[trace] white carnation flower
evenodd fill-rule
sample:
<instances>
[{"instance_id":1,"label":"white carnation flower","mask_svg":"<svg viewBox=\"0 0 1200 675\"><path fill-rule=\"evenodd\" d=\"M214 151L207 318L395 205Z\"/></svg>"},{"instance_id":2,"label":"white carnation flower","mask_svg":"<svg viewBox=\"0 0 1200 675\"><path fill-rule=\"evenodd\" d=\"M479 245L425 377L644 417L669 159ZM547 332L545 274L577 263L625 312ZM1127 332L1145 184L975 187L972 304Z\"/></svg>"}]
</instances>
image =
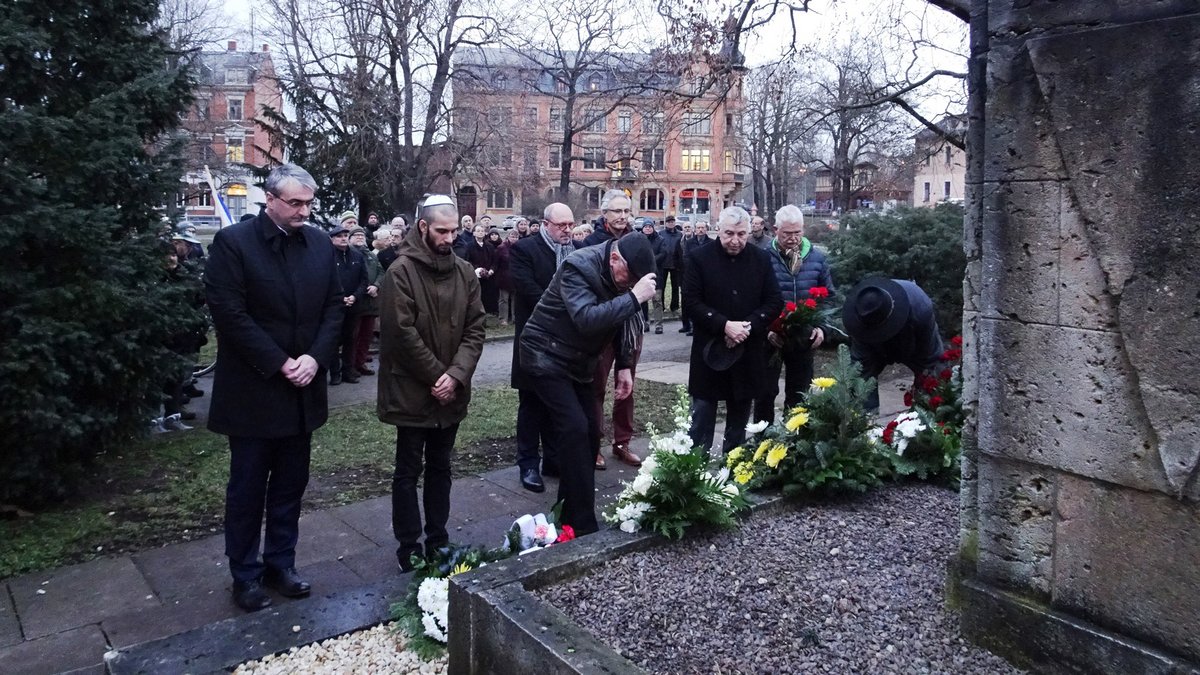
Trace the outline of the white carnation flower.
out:
<instances>
[{"instance_id":1,"label":"white carnation flower","mask_svg":"<svg viewBox=\"0 0 1200 675\"><path fill-rule=\"evenodd\" d=\"M640 523L634 520L624 520L620 525L621 530L627 533L635 533L639 531L640 527Z\"/></svg>"},{"instance_id":2,"label":"white carnation flower","mask_svg":"<svg viewBox=\"0 0 1200 675\"><path fill-rule=\"evenodd\" d=\"M762 420L756 422L750 423L746 425L745 430L748 434L756 434L766 429L769 425L767 421Z\"/></svg>"},{"instance_id":3,"label":"white carnation flower","mask_svg":"<svg viewBox=\"0 0 1200 675\"><path fill-rule=\"evenodd\" d=\"M738 496L739 492L738 486L732 483L728 483L722 487L722 493L731 498Z\"/></svg>"},{"instance_id":4,"label":"white carnation flower","mask_svg":"<svg viewBox=\"0 0 1200 675\"><path fill-rule=\"evenodd\" d=\"M654 480L652 476L646 473L639 473L633 481L631 486L634 492L640 495L646 495L653 484Z\"/></svg>"}]
</instances>

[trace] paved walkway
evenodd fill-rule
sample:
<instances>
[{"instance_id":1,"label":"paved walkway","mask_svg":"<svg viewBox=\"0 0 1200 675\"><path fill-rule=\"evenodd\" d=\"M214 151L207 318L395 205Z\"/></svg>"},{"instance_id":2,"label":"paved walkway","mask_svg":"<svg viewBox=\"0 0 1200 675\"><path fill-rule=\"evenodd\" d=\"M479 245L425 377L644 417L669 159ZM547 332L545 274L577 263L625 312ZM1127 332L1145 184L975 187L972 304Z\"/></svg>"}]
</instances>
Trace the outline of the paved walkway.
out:
<instances>
[{"instance_id":1,"label":"paved walkway","mask_svg":"<svg viewBox=\"0 0 1200 675\"><path fill-rule=\"evenodd\" d=\"M103 659L107 651L177 634L243 613L230 600L230 581L223 552L222 535L18 577L0 585L0 673L104 672ZM312 582L316 596L376 582L398 573L390 522L390 497L383 497L306 514L301 518L297 565L304 576ZM519 515L550 510L557 494L557 481L547 477L547 492L538 495L521 489L514 466L453 483L450 534L453 541L497 547L510 523ZM607 471L596 472L598 508L605 506L637 470L610 459ZM675 384L687 382L687 365L678 361L644 361L639 368L639 378ZM899 387L895 380L880 387L885 412L901 409ZM633 450L645 457L647 439L634 439ZM306 601L274 597L277 604ZM373 388L362 387L364 398Z\"/></svg>"}]
</instances>

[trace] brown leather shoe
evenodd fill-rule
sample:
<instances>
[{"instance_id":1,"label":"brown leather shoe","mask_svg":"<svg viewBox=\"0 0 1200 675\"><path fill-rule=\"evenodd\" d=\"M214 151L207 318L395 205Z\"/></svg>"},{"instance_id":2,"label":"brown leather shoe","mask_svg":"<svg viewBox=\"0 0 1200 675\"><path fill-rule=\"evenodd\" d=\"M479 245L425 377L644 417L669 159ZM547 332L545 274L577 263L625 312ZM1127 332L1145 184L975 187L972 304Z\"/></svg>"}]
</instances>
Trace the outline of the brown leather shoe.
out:
<instances>
[{"instance_id":1,"label":"brown leather shoe","mask_svg":"<svg viewBox=\"0 0 1200 675\"><path fill-rule=\"evenodd\" d=\"M595 462L594 470L606 470L607 466L603 455L597 454Z\"/></svg>"},{"instance_id":2,"label":"brown leather shoe","mask_svg":"<svg viewBox=\"0 0 1200 675\"><path fill-rule=\"evenodd\" d=\"M642 462L626 445L614 445L612 453L615 458L627 464L636 468L642 466Z\"/></svg>"}]
</instances>

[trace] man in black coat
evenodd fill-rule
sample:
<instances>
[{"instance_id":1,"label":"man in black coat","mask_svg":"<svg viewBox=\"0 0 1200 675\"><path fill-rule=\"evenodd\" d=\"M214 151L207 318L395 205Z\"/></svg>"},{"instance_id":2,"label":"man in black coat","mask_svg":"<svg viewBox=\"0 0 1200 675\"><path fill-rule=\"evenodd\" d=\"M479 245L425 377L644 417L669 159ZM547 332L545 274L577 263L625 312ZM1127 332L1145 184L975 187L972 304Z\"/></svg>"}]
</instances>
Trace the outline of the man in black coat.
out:
<instances>
[{"instance_id":1,"label":"man in black coat","mask_svg":"<svg viewBox=\"0 0 1200 675\"><path fill-rule=\"evenodd\" d=\"M329 235L334 248L333 254L342 291L343 311L343 318L339 334L338 354L331 366L329 385L334 386L339 385L344 381L350 383L358 383L359 379L354 360L354 356L359 316L354 310L355 305L364 302L368 282L365 259L362 253L349 245L349 230L343 226L337 226Z\"/></svg>"},{"instance_id":2,"label":"man in black coat","mask_svg":"<svg viewBox=\"0 0 1200 675\"><path fill-rule=\"evenodd\" d=\"M617 241L578 250L568 256L539 301L523 331L519 345L521 370L537 385L534 391L546 409L555 412L547 418L561 473L559 499L563 504L560 522L571 525L579 536L599 530L595 512L594 448L599 444L599 418L595 409L592 381L602 350L611 345L615 356L616 382L615 400L621 401L632 395L635 346L641 337L640 304L655 294L654 254L647 239L639 233L628 234Z\"/></svg>"},{"instance_id":3,"label":"man in black coat","mask_svg":"<svg viewBox=\"0 0 1200 675\"><path fill-rule=\"evenodd\" d=\"M682 283L682 233L676 226L675 216L667 216L664 229L659 234L659 248L658 294L655 299L656 323L655 332L661 334L663 330L664 314L667 308L665 294L669 277L671 284L670 312L679 310L680 287Z\"/></svg>"},{"instance_id":4,"label":"man in black coat","mask_svg":"<svg viewBox=\"0 0 1200 675\"><path fill-rule=\"evenodd\" d=\"M296 574L295 557L301 501L308 481L312 432L324 424L328 413L325 371L332 365L343 312L343 298L328 236L321 230L306 226L316 186L314 179L301 167L289 163L273 170L265 181L266 209L259 217L219 230L211 246L205 278L207 298L219 342L208 428L230 438L230 475L226 495L225 536L235 602L246 611L269 607L272 599L263 591L263 583L290 597L307 595L311 587ZM266 539L260 560L259 549L265 509Z\"/></svg>"},{"instance_id":5,"label":"man in black coat","mask_svg":"<svg viewBox=\"0 0 1200 675\"><path fill-rule=\"evenodd\" d=\"M533 492L544 492L544 485L541 473L558 477L557 454L550 440L549 419L555 412L544 407L541 400L533 391L537 383L529 380L520 367L520 339L525 325L542 295L566 257L576 248L571 236L574 220L572 210L564 203L553 203L545 208L544 224L538 236L527 236L512 245L509 260L509 271L513 287L515 336L512 363L511 386L518 390L519 405L517 416L517 462L522 487ZM539 437L544 455L539 457Z\"/></svg>"},{"instance_id":6,"label":"man in black coat","mask_svg":"<svg viewBox=\"0 0 1200 675\"><path fill-rule=\"evenodd\" d=\"M705 244L693 250L685 264L684 308L691 318L695 331L690 360L689 391L692 397L692 424L690 435L694 444L709 448L713 441L717 401L726 400L727 411L723 449L726 453L743 442L753 402L766 387L767 357L767 329L784 306L767 253L748 244L750 217L744 209L734 206L722 211L717 222L718 242Z\"/></svg>"}]
</instances>

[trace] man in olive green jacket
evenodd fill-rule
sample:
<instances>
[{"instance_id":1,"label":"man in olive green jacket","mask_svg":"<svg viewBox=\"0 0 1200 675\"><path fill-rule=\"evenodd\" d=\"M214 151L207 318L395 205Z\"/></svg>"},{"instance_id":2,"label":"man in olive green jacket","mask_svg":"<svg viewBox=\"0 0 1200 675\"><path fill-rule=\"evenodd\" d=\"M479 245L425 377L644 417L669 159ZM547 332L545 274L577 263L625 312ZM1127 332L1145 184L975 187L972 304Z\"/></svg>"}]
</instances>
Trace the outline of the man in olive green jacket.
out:
<instances>
[{"instance_id":1,"label":"man in olive green jacket","mask_svg":"<svg viewBox=\"0 0 1200 675\"><path fill-rule=\"evenodd\" d=\"M427 557L449 543L447 529L451 484L450 456L460 422L465 418L470 397L470 382L483 349L485 313L480 298L480 284L470 263L452 254L452 246L457 230L457 210L448 196L432 195L422 204L417 225L401 246L397 260L387 270L380 293L380 368L378 387L377 414L381 421L397 426L396 467L393 479L393 530L398 543L397 556L402 571L412 569L411 556L420 554L421 519L417 499L417 482L424 469L425 553Z\"/></svg>"}]
</instances>

